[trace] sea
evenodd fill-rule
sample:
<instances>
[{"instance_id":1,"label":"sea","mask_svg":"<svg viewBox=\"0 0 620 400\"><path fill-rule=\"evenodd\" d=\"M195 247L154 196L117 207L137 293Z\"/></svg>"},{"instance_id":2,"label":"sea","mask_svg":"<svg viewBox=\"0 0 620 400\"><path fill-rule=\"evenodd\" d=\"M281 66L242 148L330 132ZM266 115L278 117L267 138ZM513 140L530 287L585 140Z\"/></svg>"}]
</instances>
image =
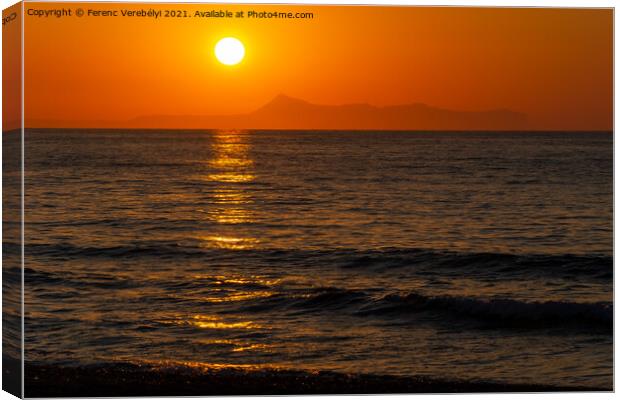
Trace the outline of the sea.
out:
<instances>
[{"instance_id":1,"label":"sea","mask_svg":"<svg viewBox=\"0 0 620 400\"><path fill-rule=\"evenodd\" d=\"M147 363L173 362L203 365L405 376L611 389L613 373L613 134L609 132L384 132L374 131L94 130L28 129L25 133L25 363L32 365L86 365L122 362ZM4 252L19 252L19 243L4 243Z\"/></svg>"}]
</instances>

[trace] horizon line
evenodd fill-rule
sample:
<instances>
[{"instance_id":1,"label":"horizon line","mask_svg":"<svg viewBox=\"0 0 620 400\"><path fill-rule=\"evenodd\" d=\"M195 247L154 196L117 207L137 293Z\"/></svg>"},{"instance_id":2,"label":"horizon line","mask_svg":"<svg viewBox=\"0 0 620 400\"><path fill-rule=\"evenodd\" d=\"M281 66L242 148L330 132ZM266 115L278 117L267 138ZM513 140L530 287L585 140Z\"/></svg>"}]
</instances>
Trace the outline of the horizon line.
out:
<instances>
[{"instance_id":1,"label":"horizon line","mask_svg":"<svg viewBox=\"0 0 620 400\"><path fill-rule=\"evenodd\" d=\"M87 130L96 131L191 131L193 132L210 131L265 132L380 132L391 133L395 132L426 133L499 133L608 133L613 134L615 129L594 129L586 130L582 129L576 130L554 129L467 129L460 130L456 129L352 129L306 129L302 128L282 129L238 128L134 128L112 127L103 127L99 128L87 127L20 127L1 131L4 133L9 133L15 131L36 130L55 131L59 130L76 131L83 131Z\"/></svg>"}]
</instances>

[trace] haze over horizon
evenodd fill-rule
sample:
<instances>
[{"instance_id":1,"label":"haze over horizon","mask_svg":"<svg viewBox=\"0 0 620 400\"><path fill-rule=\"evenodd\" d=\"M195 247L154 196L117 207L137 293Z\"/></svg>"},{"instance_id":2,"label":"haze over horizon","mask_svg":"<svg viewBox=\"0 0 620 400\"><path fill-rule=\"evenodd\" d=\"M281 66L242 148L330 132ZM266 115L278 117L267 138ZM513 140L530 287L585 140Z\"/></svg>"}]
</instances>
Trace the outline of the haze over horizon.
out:
<instances>
[{"instance_id":1,"label":"haze over horizon","mask_svg":"<svg viewBox=\"0 0 620 400\"><path fill-rule=\"evenodd\" d=\"M512 130L527 129L527 118L525 114L503 109L476 111L447 110L420 103L379 107L365 103L336 105L322 105L314 104L279 93L269 102L251 113L228 115L146 115L122 121L93 121L29 120L26 124L26 128L123 128L146 129L154 127L165 129L298 129L321 130L503 130Z\"/></svg>"}]
</instances>

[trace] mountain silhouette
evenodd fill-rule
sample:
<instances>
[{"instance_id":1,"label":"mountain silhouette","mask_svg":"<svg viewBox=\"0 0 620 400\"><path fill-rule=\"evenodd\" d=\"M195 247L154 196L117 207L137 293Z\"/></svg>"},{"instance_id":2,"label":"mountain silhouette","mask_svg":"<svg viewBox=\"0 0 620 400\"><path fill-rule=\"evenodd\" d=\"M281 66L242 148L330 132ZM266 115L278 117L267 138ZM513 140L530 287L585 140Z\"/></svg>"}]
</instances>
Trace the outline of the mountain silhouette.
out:
<instances>
[{"instance_id":1,"label":"mountain silhouette","mask_svg":"<svg viewBox=\"0 0 620 400\"><path fill-rule=\"evenodd\" d=\"M137 126L156 126L164 128L206 128L271 129L359 130L518 130L526 127L526 118L524 114L504 109L472 112L441 109L418 103L405 105L378 107L367 104L350 104L335 106L314 104L281 94L257 110L248 114L225 116L157 116L137 118L131 122Z\"/></svg>"},{"instance_id":2,"label":"mountain silhouette","mask_svg":"<svg viewBox=\"0 0 620 400\"><path fill-rule=\"evenodd\" d=\"M314 104L281 94L255 111L245 114L217 116L175 115L158 115L138 117L129 121L88 123L75 121L70 124L54 121L54 126L70 127L111 128L212 129L293 129L316 130L518 130L527 128L526 114L504 109L481 111L458 111L438 108L420 103L381 107L364 104L326 105ZM44 127L44 121L32 121L31 127Z\"/></svg>"}]
</instances>

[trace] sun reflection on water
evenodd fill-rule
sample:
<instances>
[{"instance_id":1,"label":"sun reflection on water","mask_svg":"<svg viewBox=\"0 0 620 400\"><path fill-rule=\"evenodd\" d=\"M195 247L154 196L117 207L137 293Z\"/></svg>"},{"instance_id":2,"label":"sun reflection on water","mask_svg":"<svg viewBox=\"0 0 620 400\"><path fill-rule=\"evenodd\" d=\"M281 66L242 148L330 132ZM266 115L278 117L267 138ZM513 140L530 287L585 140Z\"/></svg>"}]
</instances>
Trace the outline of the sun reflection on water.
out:
<instances>
[{"instance_id":1,"label":"sun reflection on water","mask_svg":"<svg viewBox=\"0 0 620 400\"><path fill-rule=\"evenodd\" d=\"M251 321L241 321L235 322L222 320L219 316L205 315L195 315L190 323L195 326L206 329L247 329L260 328L260 326L256 324Z\"/></svg>"},{"instance_id":2,"label":"sun reflection on water","mask_svg":"<svg viewBox=\"0 0 620 400\"><path fill-rule=\"evenodd\" d=\"M247 277L234 275L232 276L201 274L192 275L193 280L208 280L210 285L258 285L266 287L274 286L280 283L282 279L266 279L266 277L256 275Z\"/></svg>"},{"instance_id":3,"label":"sun reflection on water","mask_svg":"<svg viewBox=\"0 0 620 400\"><path fill-rule=\"evenodd\" d=\"M230 183L241 183L253 181L255 178L251 168L254 162L250 155L250 146L247 142L247 134L235 131L215 131L213 135L213 142L211 146L214 156L208 163L208 165L219 172L207 175L207 179L211 181Z\"/></svg>"},{"instance_id":4,"label":"sun reflection on water","mask_svg":"<svg viewBox=\"0 0 620 400\"><path fill-rule=\"evenodd\" d=\"M225 347L230 348L232 352L238 353L240 352L257 351L255 350L263 351L267 351L273 347L273 345L266 344L262 343L251 343L243 342L238 340L224 339L213 339L211 340L202 340L198 342L202 345L208 346L212 346Z\"/></svg>"},{"instance_id":5,"label":"sun reflection on water","mask_svg":"<svg viewBox=\"0 0 620 400\"><path fill-rule=\"evenodd\" d=\"M208 243L209 247L213 247L232 250L242 250L254 248L259 241L255 238L248 238L225 236L201 236L200 239Z\"/></svg>"},{"instance_id":6,"label":"sun reflection on water","mask_svg":"<svg viewBox=\"0 0 620 400\"><path fill-rule=\"evenodd\" d=\"M242 192L238 190L230 189L223 189L225 188L219 190L212 194L212 197L215 203L224 204L247 204L252 203L251 197L246 193Z\"/></svg>"},{"instance_id":7,"label":"sun reflection on water","mask_svg":"<svg viewBox=\"0 0 620 400\"><path fill-rule=\"evenodd\" d=\"M198 236L208 247L212 247L231 250L242 250L254 248L259 243L259 239L240 234L238 229L231 229L235 225L255 223L255 215L251 208L253 200L249 192L242 184L249 183L256 179L253 170L254 161L250 153L249 135L243 132L222 130L213 132L211 147L214 156L207 162L211 169L210 173L206 175L206 180L219 185L210 192L210 208L198 210L207 215L207 218L223 228Z\"/></svg>"},{"instance_id":8,"label":"sun reflection on water","mask_svg":"<svg viewBox=\"0 0 620 400\"><path fill-rule=\"evenodd\" d=\"M236 292L228 294L222 297L217 297L213 296L205 297L204 300L211 303L220 303L240 301L244 301L261 298L268 297L274 295L274 293L269 291L236 291Z\"/></svg>"},{"instance_id":9,"label":"sun reflection on water","mask_svg":"<svg viewBox=\"0 0 620 400\"><path fill-rule=\"evenodd\" d=\"M169 318L159 321L164 324L184 326L192 326L204 329L222 330L229 329L261 329L262 326L250 320L225 320L218 316L214 315L207 315L197 314L199 315L188 316L178 316L168 319Z\"/></svg>"},{"instance_id":10,"label":"sun reflection on water","mask_svg":"<svg viewBox=\"0 0 620 400\"><path fill-rule=\"evenodd\" d=\"M154 369L160 369L164 370L168 369L187 368L193 370L208 372L213 371L234 369L247 371L268 369L275 370L282 369L279 365L272 363L249 364L237 363L212 363L193 361L172 360L150 359L141 359L137 361L138 365L148 366ZM122 361L128 361L118 357L117 360ZM134 361L135 357L130 360Z\"/></svg>"},{"instance_id":11,"label":"sun reflection on water","mask_svg":"<svg viewBox=\"0 0 620 400\"><path fill-rule=\"evenodd\" d=\"M251 174L236 173L232 172L226 172L228 173L210 174L207 177L208 180L212 181L228 183L244 183L253 181L255 178L255 176Z\"/></svg>"},{"instance_id":12,"label":"sun reflection on water","mask_svg":"<svg viewBox=\"0 0 620 400\"><path fill-rule=\"evenodd\" d=\"M248 210L239 208L217 208L207 213L211 218L219 223L224 224L240 224L252 222L252 214Z\"/></svg>"}]
</instances>

